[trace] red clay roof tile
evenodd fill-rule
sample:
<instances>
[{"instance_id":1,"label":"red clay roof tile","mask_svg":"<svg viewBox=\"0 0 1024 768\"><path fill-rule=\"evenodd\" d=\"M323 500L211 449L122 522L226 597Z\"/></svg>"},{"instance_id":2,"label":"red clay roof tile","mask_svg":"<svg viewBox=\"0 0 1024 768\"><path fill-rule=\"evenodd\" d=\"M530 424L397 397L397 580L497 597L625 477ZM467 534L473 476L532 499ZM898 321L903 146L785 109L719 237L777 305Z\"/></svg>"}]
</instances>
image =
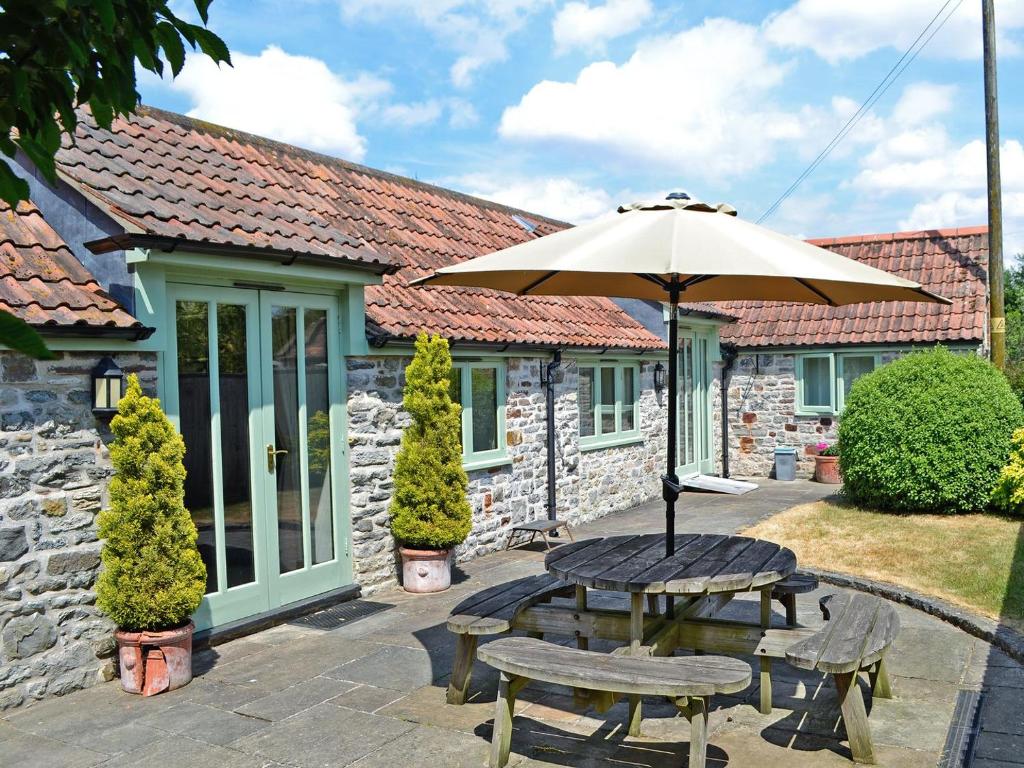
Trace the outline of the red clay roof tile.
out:
<instances>
[{"instance_id":1,"label":"red clay roof tile","mask_svg":"<svg viewBox=\"0 0 1024 768\"><path fill-rule=\"evenodd\" d=\"M738 321L721 329L722 339L747 347L807 346L864 343L908 344L912 343L959 342L981 343L985 338L987 319L987 275L988 259L987 226L817 239L808 242L921 283L928 290L951 299L952 306L911 302L878 302L841 307L761 302L725 302L718 306L739 315Z\"/></svg>"},{"instance_id":2,"label":"red clay roof tile","mask_svg":"<svg viewBox=\"0 0 1024 768\"><path fill-rule=\"evenodd\" d=\"M443 266L501 249L564 228L566 224L301 149L143 106L134 118L115 121L112 131L100 130L86 114L73 144L67 142L57 158L61 172L104 201L113 215L129 221L149 235L330 256L401 268L397 274L384 276L384 285L366 288L366 308L370 327L382 335L407 338L424 329L457 341L644 349L664 348L664 343L607 298L519 297L480 289L408 286L408 281ZM532 233L516 220L516 216L537 225ZM713 307L690 307L697 311L720 311Z\"/></svg>"},{"instance_id":3,"label":"red clay roof tile","mask_svg":"<svg viewBox=\"0 0 1024 768\"><path fill-rule=\"evenodd\" d=\"M0 202L0 308L33 325L41 327L86 327L141 328L141 324L103 291L95 279L78 260L64 241L46 222L34 204L23 201L14 211L8 204Z\"/></svg>"}]
</instances>

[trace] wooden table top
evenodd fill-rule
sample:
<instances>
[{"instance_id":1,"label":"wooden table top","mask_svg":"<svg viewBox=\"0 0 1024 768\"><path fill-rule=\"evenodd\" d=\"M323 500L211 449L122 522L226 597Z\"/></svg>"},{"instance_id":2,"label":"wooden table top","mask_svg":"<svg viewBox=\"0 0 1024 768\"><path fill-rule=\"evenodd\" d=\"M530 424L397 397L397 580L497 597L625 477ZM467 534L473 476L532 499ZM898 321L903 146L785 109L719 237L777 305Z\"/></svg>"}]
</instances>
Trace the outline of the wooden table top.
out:
<instances>
[{"instance_id":1,"label":"wooden table top","mask_svg":"<svg viewBox=\"0 0 1024 768\"><path fill-rule=\"evenodd\" d=\"M784 579L797 569L796 556L791 550L769 541L740 536L712 534L684 534L675 536L675 554L665 557L665 534L647 534L594 538L560 546L545 557L545 567L552 574L572 584L598 589L624 592L684 595L743 591L763 587Z\"/></svg>"}]
</instances>

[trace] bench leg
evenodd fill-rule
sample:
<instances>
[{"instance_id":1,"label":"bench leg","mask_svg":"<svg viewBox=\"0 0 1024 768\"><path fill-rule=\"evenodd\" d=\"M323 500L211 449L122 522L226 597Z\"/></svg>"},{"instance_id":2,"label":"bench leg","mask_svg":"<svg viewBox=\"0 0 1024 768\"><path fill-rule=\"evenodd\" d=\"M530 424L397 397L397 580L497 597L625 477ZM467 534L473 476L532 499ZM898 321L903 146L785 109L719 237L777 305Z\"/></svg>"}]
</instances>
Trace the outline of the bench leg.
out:
<instances>
[{"instance_id":1,"label":"bench leg","mask_svg":"<svg viewBox=\"0 0 1024 768\"><path fill-rule=\"evenodd\" d=\"M708 711L708 697L695 696L675 701L676 705L689 722L691 731L688 768L705 768L706 762Z\"/></svg>"},{"instance_id":2,"label":"bench leg","mask_svg":"<svg viewBox=\"0 0 1024 768\"><path fill-rule=\"evenodd\" d=\"M893 697L891 681L887 669L884 656L872 668L869 674L873 698L886 699L890 699Z\"/></svg>"},{"instance_id":3,"label":"bench leg","mask_svg":"<svg viewBox=\"0 0 1024 768\"><path fill-rule=\"evenodd\" d=\"M759 678L760 690L759 712L763 714L772 714L772 689L771 672L772 660L767 657L760 657L760 674ZM762 628L766 629L770 628L771 614L771 588L761 589L760 604L760 623Z\"/></svg>"},{"instance_id":4,"label":"bench leg","mask_svg":"<svg viewBox=\"0 0 1024 768\"><path fill-rule=\"evenodd\" d=\"M583 613L587 611L587 592L584 586L576 585L575 590L575 604L577 613ZM574 705L579 708L584 708L591 704L591 699L590 692L581 688L574 688ZM581 635L577 637L577 647L581 650L589 650L589 638Z\"/></svg>"},{"instance_id":5,"label":"bench leg","mask_svg":"<svg viewBox=\"0 0 1024 768\"><path fill-rule=\"evenodd\" d=\"M863 699L857 681L858 677L857 672L833 674L841 706L841 710L853 759L856 763L875 764L871 734Z\"/></svg>"},{"instance_id":6,"label":"bench leg","mask_svg":"<svg viewBox=\"0 0 1024 768\"><path fill-rule=\"evenodd\" d=\"M466 633L458 635L455 657L447 693L447 700L449 704L460 705L464 703L468 689L478 641L478 636Z\"/></svg>"},{"instance_id":7,"label":"bench leg","mask_svg":"<svg viewBox=\"0 0 1024 768\"><path fill-rule=\"evenodd\" d=\"M785 609L786 623L788 627L797 627L797 616L796 595L792 593L781 595L780 600Z\"/></svg>"},{"instance_id":8,"label":"bench leg","mask_svg":"<svg viewBox=\"0 0 1024 768\"><path fill-rule=\"evenodd\" d=\"M521 685L519 680L501 671L500 675L494 720L492 741L489 764L490 768L503 768L507 763L509 759L512 728L512 720L514 713L516 694Z\"/></svg>"},{"instance_id":9,"label":"bench leg","mask_svg":"<svg viewBox=\"0 0 1024 768\"><path fill-rule=\"evenodd\" d=\"M574 539L569 526L567 523L562 526L564 529L571 543L573 543Z\"/></svg>"},{"instance_id":10,"label":"bench leg","mask_svg":"<svg viewBox=\"0 0 1024 768\"><path fill-rule=\"evenodd\" d=\"M643 641L644 610L643 605L643 593L630 593L630 655L636 655L640 654L640 647ZM641 735L642 699L641 695L629 695L628 734L635 737Z\"/></svg>"},{"instance_id":11,"label":"bench leg","mask_svg":"<svg viewBox=\"0 0 1024 768\"><path fill-rule=\"evenodd\" d=\"M647 594L648 612L651 616L659 616L659 603L658 594Z\"/></svg>"}]
</instances>

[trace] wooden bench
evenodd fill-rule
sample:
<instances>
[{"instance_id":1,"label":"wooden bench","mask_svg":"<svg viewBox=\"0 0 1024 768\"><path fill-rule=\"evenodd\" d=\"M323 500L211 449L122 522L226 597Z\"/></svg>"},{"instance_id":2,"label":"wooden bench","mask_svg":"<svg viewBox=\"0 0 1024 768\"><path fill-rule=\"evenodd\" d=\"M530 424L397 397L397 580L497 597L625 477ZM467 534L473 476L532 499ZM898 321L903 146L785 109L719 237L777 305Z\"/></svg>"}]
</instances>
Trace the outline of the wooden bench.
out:
<instances>
[{"instance_id":1,"label":"wooden bench","mask_svg":"<svg viewBox=\"0 0 1024 768\"><path fill-rule=\"evenodd\" d=\"M542 603L548 602L555 597L572 597L575 593L574 587L549 574L545 573L490 587L467 598L454 607L447 623L447 629L457 635L456 653L447 693L447 701L451 704L463 704L468 689L479 636L505 633L511 630L516 615L527 608Z\"/></svg>"},{"instance_id":2,"label":"wooden bench","mask_svg":"<svg viewBox=\"0 0 1024 768\"><path fill-rule=\"evenodd\" d=\"M564 530L569 539L570 543L575 542L567 522L560 520L543 519L513 526L505 550L511 549L518 533L530 533L530 539L525 544L532 544L537 534L541 534L547 550L551 551L551 544L547 535L560 530Z\"/></svg>"},{"instance_id":3,"label":"wooden bench","mask_svg":"<svg viewBox=\"0 0 1024 768\"><path fill-rule=\"evenodd\" d=\"M820 603L826 624L820 631L790 646L785 653L786 661L797 668L831 674L835 682L852 755L855 762L871 764L875 762L871 734L863 699L857 681L859 671L868 670L872 696L876 698L891 698L892 690L885 664L885 655L899 632L899 617L891 604L876 596L860 593L826 596Z\"/></svg>"},{"instance_id":4,"label":"wooden bench","mask_svg":"<svg viewBox=\"0 0 1024 768\"><path fill-rule=\"evenodd\" d=\"M691 733L688 765L692 768L704 768L706 755L708 706L710 696L720 693L734 693L747 687L751 681L751 667L741 660L716 656L684 657L661 657L608 654L574 649L530 638L506 638L488 644L478 651L479 659L500 671L500 676L489 765L493 768L502 768L508 763L515 701L518 692L530 681L558 684L601 693L662 696L670 697L690 723Z\"/></svg>"},{"instance_id":5,"label":"wooden bench","mask_svg":"<svg viewBox=\"0 0 1024 768\"><path fill-rule=\"evenodd\" d=\"M785 609L786 621L787 626L793 627L797 626L796 601L796 594L804 594L815 590L819 587L818 579L812 575L798 572L773 585L772 592L772 598L780 602Z\"/></svg>"}]
</instances>

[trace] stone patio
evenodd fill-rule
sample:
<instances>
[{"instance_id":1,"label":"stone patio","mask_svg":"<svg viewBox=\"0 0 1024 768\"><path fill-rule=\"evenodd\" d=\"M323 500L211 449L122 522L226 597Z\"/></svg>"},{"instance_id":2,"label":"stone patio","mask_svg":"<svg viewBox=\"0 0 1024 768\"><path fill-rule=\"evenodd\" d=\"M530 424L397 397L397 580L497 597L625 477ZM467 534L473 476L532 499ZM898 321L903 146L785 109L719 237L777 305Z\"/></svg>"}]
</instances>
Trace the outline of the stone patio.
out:
<instances>
[{"instance_id":1,"label":"stone patio","mask_svg":"<svg viewBox=\"0 0 1024 768\"><path fill-rule=\"evenodd\" d=\"M485 556L458 569L454 588L439 595L414 596L392 590L369 597L377 612L329 631L294 622L198 653L195 681L186 688L148 700L123 694L115 682L6 713L0 720L0 766L51 767L186 765L195 768L390 766L485 766L497 676L477 663L469 703L459 708L444 703L454 644L444 625L448 611L465 596L484 587L543 570L540 546ZM1024 763L1024 668L984 643L922 613L900 607L903 630L890 656L896 699L874 702L870 717L880 765L937 766L961 690L982 690L982 731L976 742L975 768L1001 768ZM777 664L772 716L757 713L758 679L741 695L712 699L709 767L850 766L830 681ZM621 703L604 716L574 709L571 694L560 688L531 685L518 703L510 766L583 766L655 768L686 765L687 729L673 708L652 700L645 705L644 737L632 739L624 734L625 707ZM679 531L732 531L789 506L820 498L828 488L810 482L764 482L761 489L742 497L684 494L678 521ZM660 530L663 510L657 503L607 517L576 531L578 536ZM800 620L808 624L820 623L816 595L801 596ZM756 617L758 604L753 599L737 599L728 611Z\"/></svg>"}]
</instances>

